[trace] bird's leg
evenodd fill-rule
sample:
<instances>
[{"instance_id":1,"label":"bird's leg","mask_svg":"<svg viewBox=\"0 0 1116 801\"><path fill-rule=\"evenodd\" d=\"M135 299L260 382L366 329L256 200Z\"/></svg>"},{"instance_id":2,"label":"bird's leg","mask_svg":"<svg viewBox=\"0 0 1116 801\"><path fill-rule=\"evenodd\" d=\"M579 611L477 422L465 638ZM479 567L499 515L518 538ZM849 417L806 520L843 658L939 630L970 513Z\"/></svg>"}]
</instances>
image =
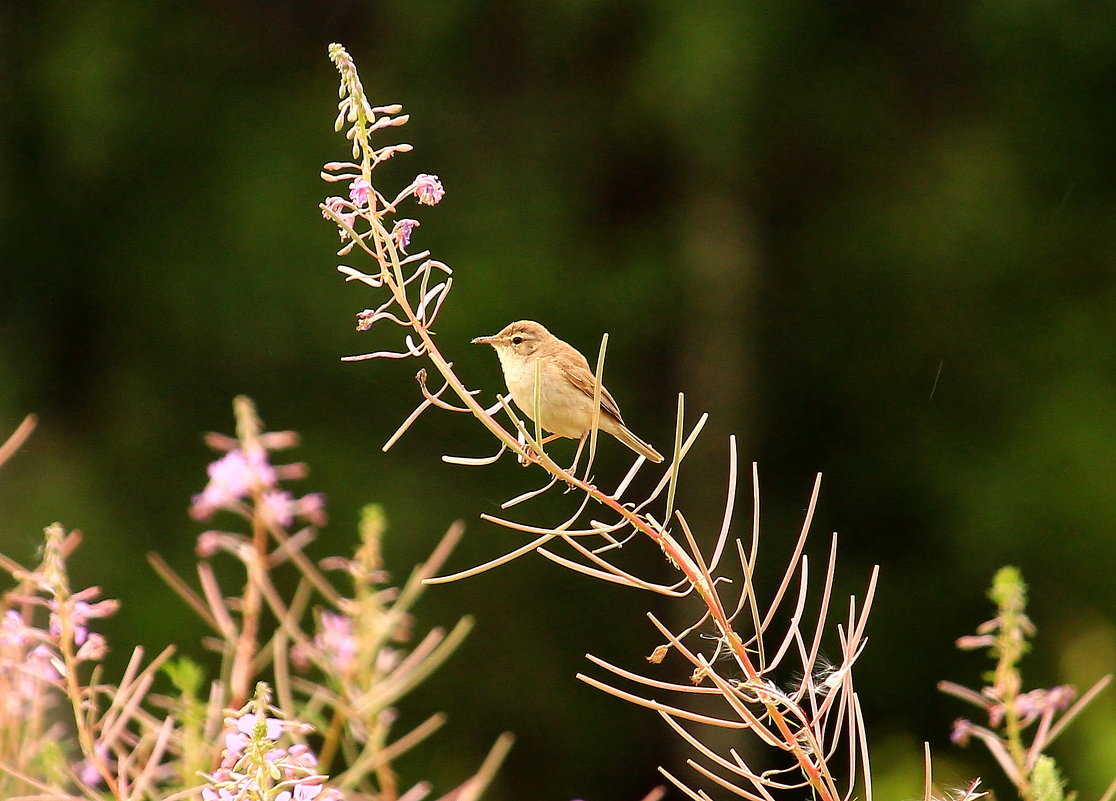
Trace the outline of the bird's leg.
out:
<instances>
[{"instance_id":1,"label":"bird's leg","mask_svg":"<svg viewBox=\"0 0 1116 801\"><path fill-rule=\"evenodd\" d=\"M521 466L526 467L536 458L533 448L526 444L526 439L523 433L518 433L518 441L525 451L516 458Z\"/></svg>"},{"instance_id":2,"label":"bird's leg","mask_svg":"<svg viewBox=\"0 0 1116 801\"><path fill-rule=\"evenodd\" d=\"M522 466L527 466L532 462L537 461L539 456L531 446L526 444L522 434L519 438L521 444L523 444L526 452L526 456L520 456L519 461ZM539 444L544 445L556 439L560 438L560 435L552 434L543 438Z\"/></svg>"},{"instance_id":3,"label":"bird's leg","mask_svg":"<svg viewBox=\"0 0 1116 801\"><path fill-rule=\"evenodd\" d=\"M572 475L576 475L577 467L587 439L587 438L584 434L579 440L579 442L573 462L567 470L568 473ZM571 490L574 486L570 484L569 486Z\"/></svg>"},{"instance_id":4,"label":"bird's leg","mask_svg":"<svg viewBox=\"0 0 1116 801\"><path fill-rule=\"evenodd\" d=\"M572 476L576 476L576 472L579 461L586 444L589 440L589 434L587 431L580 439L573 463L567 472ZM590 487L595 489L590 472L592 468L592 463L590 459L586 464L585 474L582 481ZM567 481L568 487L565 492L578 488L574 483Z\"/></svg>"}]
</instances>

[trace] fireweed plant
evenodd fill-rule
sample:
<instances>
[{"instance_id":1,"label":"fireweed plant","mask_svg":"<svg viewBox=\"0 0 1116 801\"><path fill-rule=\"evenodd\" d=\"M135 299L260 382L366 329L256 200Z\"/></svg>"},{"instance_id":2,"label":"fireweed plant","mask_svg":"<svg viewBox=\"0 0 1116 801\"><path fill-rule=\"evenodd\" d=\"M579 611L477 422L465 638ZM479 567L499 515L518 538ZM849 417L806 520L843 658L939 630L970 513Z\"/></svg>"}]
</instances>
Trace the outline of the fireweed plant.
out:
<instances>
[{"instance_id":1,"label":"fireweed plant","mask_svg":"<svg viewBox=\"0 0 1116 801\"><path fill-rule=\"evenodd\" d=\"M995 574L989 596L998 608L996 616L978 627L976 633L959 638L956 645L963 650L986 649L997 665L987 676L989 683L978 691L950 681L939 682L939 690L979 707L988 722L986 726L966 718L957 718L950 739L965 746L973 739L979 740L989 751L1024 801L1058 801L1071 796L1064 791L1065 782L1053 758L1044 752L1092 699L1111 682L1111 674L1102 677L1075 702L1076 690L1070 684L1024 691L1019 663L1029 648L1029 639L1036 632L1026 613L1026 586L1018 569L1005 566ZM1116 796L1115 779L1101 801L1109 801Z\"/></svg>"},{"instance_id":2,"label":"fireweed plant","mask_svg":"<svg viewBox=\"0 0 1116 801\"><path fill-rule=\"evenodd\" d=\"M860 786L864 798L872 794L861 706L853 688L852 669L863 648L865 628L877 577L873 570L863 602L851 598L843 621L835 625L840 653L834 664L819 657L835 576L836 538L830 548L813 630L803 629L810 567L804 548L819 490L817 481L792 557L772 598L760 600L753 584L759 541L757 502L749 544L729 536L738 474L735 441L730 441L728 488L722 523L711 548L702 548L675 501L681 465L706 421L703 414L693 425L686 422L683 396L679 396L673 452L649 497L629 497L628 488L647 461L640 456L618 486L604 490L589 479L596 448L596 426L592 426L585 469L578 474L581 446L572 467L562 467L547 452L539 426L525 423L501 395L489 409L481 406L436 345L432 328L454 281L450 268L424 251L408 253L416 222L397 211L404 200L432 206L441 200L444 189L436 176L422 174L390 199L372 183L377 166L412 147L407 144L372 145L373 135L406 124L400 105L371 106L351 58L342 46L333 44L329 53L341 76L337 125L351 142L352 161L325 164L324 180L348 185L348 197L332 196L320 204L323 215L338 225L342 258L357 254L372 260L369 273L344 263L337 268L347 278L387 295L379 305L358 314L358 330L382 323L402 328L404 349L344 357L348 360L426 357L442 383L431 390L425 368L416 375L423 400L384 445L386 451L424 411L432 407L472 415L500 442L496 455L484 457L442 456L449 463L472 466L491 465L510 450L522 464L539 467L547 476L544 486L503 502L506 510L554 488L568 488L581 496L576 513L552 527L536 527L488 514L481 518L527 535L527 541L513 550L467 570L425 580L434 583L465 579L533 552L584 575L677 599L698 596L701 610L691 624L676 632L651 613L647 616L663 640L648 661L661 664L672 652L690 665L690 682L680 683L635 672L592 655L589 660L611 679L579 674L581 680L612 695L655 711L695 752L688 764L705 780L747 799L771 799L773 792L796 790L826 801L850 798ZM703 743L709 726L746 731L785 757L782 765L772 770L754 770L735 748L722 754ZM637 538L655 545L678 574L665 585L626 571L614 561L619 550ZM713 714L657 699L663 692L718 698L722 708ZM665 777L692 799L708 797L693 781L660 769ZM772 623L783 605L790 607L790 625L778 630ZM598 355L595 392L598 408L606 338ZM736 562L735 580L719 570L723 560ZM758 494L756 466L752 468L753 493ZM786 685L785 674L793 672L800 678Z\"/></svg>"},{"instance_id":3,"label":"fireweed plant","mask_svg":"<svg viewBox=\"0 0 1116 801\"><path fill-rule=\"evenodd\" d=\"M419 801L432 795L429 782L402 787L392 762L443 725L440 713L399 735L394 731L395 704L439 666L467 634L472 621L465 617L449 632L436 628L418 638L411 609L461 536L460 525L450 529L425 564L419 565L401 588L390 587L380 554L385 521L377 506L364 509L356 555L313 562L305 553L325 515L323 496L316 493L294 496L284 483L306 476L305 464L276 464L274 452L298 444L293 432L263 432L253 404L243 396L234 402L238 436L208 435L208 443L222 454L208 469L208 481L189 508L199 522L216 517L242 521L241 530L206 530L197 539L197 589L154 554L150 562L213 632L203 644L219 656L218 678L207 681L200 666L167 648L146 664L143 649L135 648L122 678L115 684L104 679L105 638L94 630L97 620L117 612L118 601L101 598L99 588L72 589L66 567L82 537L55 524L47 528L40 564L27 568L1 555L0 566L16 583L0 596L0 799L7 801L76 801L80 799L242 801ZM441 798L459 801L479 797L512 743L506 735L498 740L477 772ZM220 557L241 566L244 584L233 590L222 588L212 562ZM0 449L0 464L16 449L34 426L30 417ZM296 585L288 598L277 587ZM172 691L156 692L157 679Z\"/></svg>"},{"instance_id":4,"label":"fireweed plant","mask_svg":"<svg viewBox=\"0 0 1116 801\"><path fill-rule=\"evenodd\" d=\"M637 498L628 492L637 473L649 465L639 456L623 479L611 489L598 486L590 476L596 448L596 425L580 444L572 466L564 467L547 453L542 430L519 417L503 395L487 409L477 401L478 390L467 388L436 344L433 326L455 280L450 268L424 250L409 252L418 222L399 211L406 201L435 206L445 192L438 177L422 173L399 192L383 194L373 181L376 168L389 159L412 150L411 144L373 145L373 138L407 123L400 105L371 106L351 56L337 43L328 51L341 76L336 131L344 131L351 145L351 161L326 163L322 179L347 187L347 194L328 197L320 206L323 216L336 224L342 244L337 254L349 262L360 256L372 269L338 265L344 277L379 293L381 302L357 314L358 331L380 324L401 328L402 348L344 357L345 361L422 358L432 367L440 385L433 389L425 367L416 376L422 401L382 446L386 452L422 413L432 407L473 416L500 444L494 456L443 455L447 463L474 467L494 464L507 452L544 474L544 485L502 503L507 510L553 489L577 493L581 501L572 516L549 527L530 526L507 517L483 514L482 519L525 535L523 544L475 567L425 580L428 584L465 579L533 553L588 576L674 599L697 597L699 610L692 622L678 631L649 612L648 619L663 641L647 659L654 666L673 656L689 666L688 684L656 676L653 666L640 673L588 654L595 671L577 678L609 694L654 711L694 752L687 765L697 774L681 778L660 767L661 774L690 799L710 799L703 785L755 801L770 801L788 794L828 801L873 797L868 744L852 670L865 645L865 629L878 575L873 569L862 599L851 598L834 629L838 656L831 662L820 655L832 605L837 541L834 534L826 563L815 577L804 549L821 484L818 476L792 554L771 597L761 598L754 583L759 545L759 491L756 465L751 470L753 513L749 538L730 536L738 479L736 443L729 438L726 500L721 525L704 548L675 502L681 466L707 418L687 421L683 396L679 394L673 450L648 495ZM616 560L620 548L650 542L676 571L676 580L662 584L624 570ZM712 728L745 731L773 753L779 765L763 770L752 767L737 748L713 748ZM973 799L982 795L977 783L935 796L927 749L925 798ZM663 693L717 702L720 711L661 700ZM594 395L599 406L607 334L599 348ZM808 602L810 580L820 585L820 598ZM584 471L577 467L586 444L589 451ZM536 372L536 410L540 382Z\"/></svg>"}]
</instances>

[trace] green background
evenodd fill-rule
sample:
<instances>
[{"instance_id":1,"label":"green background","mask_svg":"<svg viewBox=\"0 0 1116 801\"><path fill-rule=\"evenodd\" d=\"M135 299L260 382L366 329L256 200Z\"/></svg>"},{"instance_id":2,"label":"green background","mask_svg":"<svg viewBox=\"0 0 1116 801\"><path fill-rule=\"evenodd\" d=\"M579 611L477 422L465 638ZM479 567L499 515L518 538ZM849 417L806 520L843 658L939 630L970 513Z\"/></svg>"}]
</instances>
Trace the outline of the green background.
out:
<instances>
[{"instance_id":1,"label":"green background","mask_svg":"<svg viewBox=\"0 0 1116 801\"><path fill-rule=\"evenodd\" d=\"M476 517L540 480L509 461L484 469L450 468L438 456L492 452L482 430L457 416L429 414L387 455L379 447L416 401L415 362L340 363L339 357L395 344L392 331L355 332L354 314L379 300L335 273L336 232L319 215L319 165L347 154L333 128L336 76L324 53L331 40L348 45L373 102L402 102L413 119L402 133L417 149L381 170L385 192L404 187L417 172L438 173L447 188L443 204L422 211L414 242L455 267L457 283L440 319L439 342L465 379L491 396L502 387L494 354L466 343L517 318L535 318L590 355L609 331L608 383L633 429L663 449L672 437L677 392L686 392L688 416L711 411L707 433L684 473L682 505L706 542L720 518L728 433L739 435L742 464L760 463L766 582L780 575L817 471L825 473L812 553L825 554L830 531L841 532L840 597L862 591L873 563L882 575L858 683L876 754L877 798L918 796L922 740L932 743L944 782L979 774L1002 788L986 755L947 743L952 719L969 711L933 688L942 677L974 684L986 662L951 645L990 614L983 592L998 565L1019 564L1031 585L1039 641L1027 665L1030 686L1091 682L1116 665L1116 275L1116 13L1109 3L1001 0L967 3L708 2L181 3L129 0L76 4L49 1L0 7L0 419L4 435L32 410L42 423L23 453L0 470L0 551L29 562L43 526L55 520L87 532L74 584L99 584L124 607L104 628L119 664L134 641L192 649L203 631L144 562L151 549L188 571L199 526L185 510L205 482L202 431L232 431L231 397L250 394L270 428L299 430L312 475L301 487L327 493L332 517L316 555L351 550L361 504L380 501L392 520L387 559L400 580L454 518L470 523L454 568L490 557L519 541ZM407 779L433 778L442 793L468 773L500 730L520 736L493 798L636 799L656 781L655 766L688 756L654 717L576 682L586 650L635 669L657 642L643 612L664 609L658 598L592 582L534 557L470 581L430 590L419 615L428 626L474 613L480 629L404 712L449 711L450 726L401 766ZM1085 799L1100 795L1116 763L1116 702L1110 690L1054 750ZM606 442L596 475L607 485L626 468L626 453ZM531 520L559 520L568 496L526 510ZM641 555L650 574L667 575L650 549ZM752 509L741 503L737 531L748 533Z\"/></svg>"}]
</instances>

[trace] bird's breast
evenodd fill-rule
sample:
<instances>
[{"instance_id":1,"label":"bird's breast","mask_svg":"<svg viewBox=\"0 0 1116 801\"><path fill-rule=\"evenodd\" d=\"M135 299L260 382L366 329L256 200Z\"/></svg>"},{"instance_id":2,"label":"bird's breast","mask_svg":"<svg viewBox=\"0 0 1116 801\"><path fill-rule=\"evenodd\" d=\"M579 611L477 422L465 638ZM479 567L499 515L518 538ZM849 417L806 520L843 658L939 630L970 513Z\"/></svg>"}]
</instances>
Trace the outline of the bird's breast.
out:
<instances>
[{"instance_id":1,"label":"bird's breast","mask_svg":"<svg viewBox=\"0 0 1116 801\"><path fill-rule=\"evenodd\" d=\"M534 421L536 381L536 369L539 370L539 406L541 413L540 426L547 431L567 438L581 438L589 429L592 422L592 401L568 380L561 368L547 360L514 358L505 359L501 353L501 361L508 389L515 403L528 418Z\"/></svg>"}]
</instances>

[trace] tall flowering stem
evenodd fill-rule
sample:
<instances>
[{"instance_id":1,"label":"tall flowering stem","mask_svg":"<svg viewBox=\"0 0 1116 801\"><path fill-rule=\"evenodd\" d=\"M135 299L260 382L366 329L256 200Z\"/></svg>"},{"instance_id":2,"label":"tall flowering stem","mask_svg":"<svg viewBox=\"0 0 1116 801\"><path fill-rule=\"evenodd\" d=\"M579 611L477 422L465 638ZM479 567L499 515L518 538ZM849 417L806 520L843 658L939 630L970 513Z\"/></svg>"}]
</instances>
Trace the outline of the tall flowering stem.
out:
<instances>
[{"instance_id":1,"label":"tall flowering stem","mask_svg":"<svg viewBox=\"0 0 1116 801\"><path fill-rule=\"evenodd\" d=\"M989 594L997 609L996 616L978 627L975 634L959 638L956 645L963 650L985 649L996 662L990 684L977 691L953 682L941 681L938 689L982 709L988 725L976 723L967 718L957 718L950 739L964 746L973 738L982 742L1014 785L1022 801L1061 801L1063 783L1053 758L1044 752L1070 723L1112 680L1111 674L1104 676L1079 698L1075 688L1069 685L1024 691L1020 662L1029 649L1036 628L1026 614L1027 589L1019 569L1005 566L996 573ZM1114 779L1112 793L1116 793L1116 783Z\"/></svg>"},{"instance_id":2,"label":"tall flowering stem","mask_svg":"<svg viewBox=\"0 0 1116 801\"><path fill-rule=\"evenodd\" d=\"M407 123L399 105L374 106L369 102L350 55L335 43L329 53L340 74L338 130L345 129L354 160L326 164L321 177L329 183L348 182L348 196L329 196L320 206L323 216L335 223L342 243L338 255L346 258L358 252L373 262L368 272L344 263L337 268L348 279L387 294L382 302L357 314L359 331L383 324L402 329L402 348L347 357L343 360L426 358L442 383L438 389L429 388L426 368L416 374L423 400L383 446L387 451L421 414L432 407L473 416L499 441L495 456L442 456L446 462L471 466L490 465L510 450L522 464L539 466L548 476L546 485L504 502L504 509L523 503L560 484L576 490L582 501L570 519L550 527L532 526L488 514L482 518L530 536L525 544L476 567L428 580L432 583L466 578L533 552L592 577L676 598L695 593L702 601L702 615L682 632L673 632L652 617L665 642L652 657L657 663L673 650L688 662L693 672L691 685L670 684L591 658L596 665L625 680L684 693L721 696L724 716L702 714L629 692L587 675L579 678L607 692L657 711L708 763L690 762L702 776L744 798L768 798L773 789L807 788L822 801L837 801L862 786L866 798L872 793L860 705L852 686L852 666L860 654L876 579L873 571L863 603L850 599L846 621L835 628L840 660L825 664L820 654L834 579L836 539L822 578L822 595L813 632L803 629L810 567L803 551L820 485L815 483L808 514L775 596L763 600L752 583L758 546L758 477L753 465L752 482L756 506L750 547L728 537L738 478L735 440L730 440L728 489L722 525L711 546L700 547L683 513L674 507L680 467L706 420L704 415L687 425L683 397L679 395L674 452L650 496L629 498L631 482L646 463L642 456L613 491L604 490L588 478L595 451L595 431L584 471L560 465L546 450L537 428L525 424L502 395L487 409L477 401L478 390L468 389L435 343L432 327L453 283L452 270L425 251L408 254L417 221L399 216L400 203L437 204L445 190L437 176L422 173L396 194L382 194L375 184L375 169L390 157L413 150L410 144L373 145L372 137ZM685 727L693 723L746 730L790 758L788 765L773 771L755 772L734 753L727 756L712 751ZM654 545L680 574L675 582L663 585L628 572L610 559L633 532ZM799 678L790 690L781 689L772 677L791 660ZM789 628L777 632L771 624L781 608L792 613ZM724 554L735 549L734 577L719 567ZM843 791L832 768L837 762L850 766ZM697 648L689 645L703 626L715 633ZM606 511L612 520L585 519L589 506ZM668 778L693 797L700 797L685 782L667 773ZM737 587L736 598L723 597L729 581ZM574 551L569 558L551 549L558 544ZM730 669L713 664L727 654ZM603 371L603 345L597 375Z\"/></svg>"},{"instance_id":3,"label":"tall flowering stem","mask_svg":"<svg viewBox=\"0 0 1116 801\"><path fill-rule=\"evenodd\" d=\"M177 754L178 744L172 738L175 720L154 718L145 706L156 671L167 662L173 650L169 648L144 667L142 649L135 649L123 678L116 685L103 680L101 661L109 648L104 636L93 630L93 621L114 614L119 606L115 600L102 600L98 587L72 590L66 562L81 542L81 535L54 524L46 528L41 564L28 569L0 554L0 567L17 582L13 588L0 595L0 798L72 799L77 794L115 799L148 799L160 796L163 762ZM62 712L68 706L70 711L68 722Z\"/></svg>"},{"instance_id":4,"label":"tall flowering stem","mask_svg":"<svg viewBox=\"0 0 1116 801\"><path fill-rule=\"evenodd\" d=\"M268 553L269 540L265 515L268 508L264 501L264 494L270 487L265 475L258 471L251 474L248 490L250 507L253 511L251 523L252 531L252 546L247 564L247 574L243 597L242 626L234 657L231 676L232 704L237 705L246 702L252 675L251 663L258 651L258 641L262 608L262 583L258 577ZM259 422L249 401L244 397L236 399L235 406L239 439L244 453L249 455L262 453L263 449L259 441Z\"/></svg>"},{"instance_id":5,"label":"tall flowering stem","mask_svg":"<svg viewBox=\"0 0 1116 801\"><path fill-rule=\"evenodd\" d=\"M407 645L414 635L411 611L424 589L423 579L437 572L460 536L460 526L452 527L426 564L419 566L401 590L388 586L380 549L386 524L377 507L366 508L361 527L361 544L352 558L329 557L316 564L304 553L325 521L325 500L319 493L295 494L287 486L309 473L304 463L280 463L274 454L299 443L291 431L265 431L250 398L238 397L234 402L237 437L209 434L206 442L222 455L209 465L207 484L192 500L190 515L206 523L219 515L239 520L246 531L209 529L197 538L199 592L155 555L152 564L217 634L207 641L222 655L221 681L214 684L210 696L225 708L225 751L218 771L208 774L206 801L265 798L269 801L338 798L353 793L389 801L426 791L423 783L402 790L392 760L430 735L445 719L436 714L405 734L394 736L395 704L443 662L470 631L472 620L464 617L449 632L436 628L426 633L413 648ZM240 562L246 576L240 594L229 597L221 590L211 559L227 555ZM512 741L502 736L494 746L488 762L468 781L478 788L487 783ZM279 572L295 577L296 587L291 598L280 592ZM282 730L297 740L293 747L275 749ZM313 730L321 737L319 749L308 751L306 737ZM300 721L299 725L272 723L260 730L260 721ZM277 782L265 778L277 772L288 777Z\"/></svg>"},{"instance_id":6,"label":"tall flowering stem","mask_svg":"<svg viewBox=\"0 0 1116 801\"><path fill-rule=\"evenodd\" d=\"M328 776L319 770L317 757L304 741L305 736L314 729L298 721L286 718L282 710L271 704L271 688L262 682L257 685L252 699L240 709L232 710L225 720L224 744L218 769L206 775L207 785L201 792L202 801L311 801L344 801L341 792L335 788L325 786Z\"/></svg>"},{"instance_id":7,"label":"tall flowering stem","mask_svg":"<svg viewBox=\"0 0 1116 801\"><path fill-rule=\"evenodd\" d=\"M45 555L40 586L52 597L48 602L52 609L52 629L57 632L57 641L66 693L72 709L77 733L82 750L112 793L117 796L120 791L116 778L110 770L103 753L96 745L96 736L89 724L85 707L92 699L87 690L81 686L79 678L79 661L77 647L88 641L89 635L83 625L88 616L89 604L71 591L64 565L63 547L65 533L60 525L56 524L46 529ZM116 612L116 602L102 602L102 609L97 616L102 616ZM79 604L84 606L86 610L80 610Z\"/></svg>"},{"instance_id":8,"label":"tall flowering stem","mask_svg":"<svg viewBox=\"0 0 1116 801\"><path fill-rule=\"evenodd\" d=\"M239 602L239 626L231 614L213 617L225 623L222 632L229 635L225 652L232 706L238 706L246 702L253 686L258 665L265 592L275 593L267 577L274 555L271 550L273 540L281 544L290 538L285 529L299 518L313 525L324 522L324 511L321 495L310 494L297 499L279 485L283 479L299 478L305 474L305 466L298 463L274 466L269 462L269 451L292 447L299 440L292 432L262 433L259 419L251 400L241 395L234 402L238 438L210 436L210 444L225 454L209 467L209 481L203 491L194 498L190 512L196 519L207 520L220 510L228 511L248 520L252 536L246 539L232 532L208 531L199 540L199 554L205 557L224 549L236 555L245 565L245 581ZM306 559L300 553L292 552L289 556L299 562ZM311 537L310 528L302 539Z\"/></svg>"}]
</instances>

